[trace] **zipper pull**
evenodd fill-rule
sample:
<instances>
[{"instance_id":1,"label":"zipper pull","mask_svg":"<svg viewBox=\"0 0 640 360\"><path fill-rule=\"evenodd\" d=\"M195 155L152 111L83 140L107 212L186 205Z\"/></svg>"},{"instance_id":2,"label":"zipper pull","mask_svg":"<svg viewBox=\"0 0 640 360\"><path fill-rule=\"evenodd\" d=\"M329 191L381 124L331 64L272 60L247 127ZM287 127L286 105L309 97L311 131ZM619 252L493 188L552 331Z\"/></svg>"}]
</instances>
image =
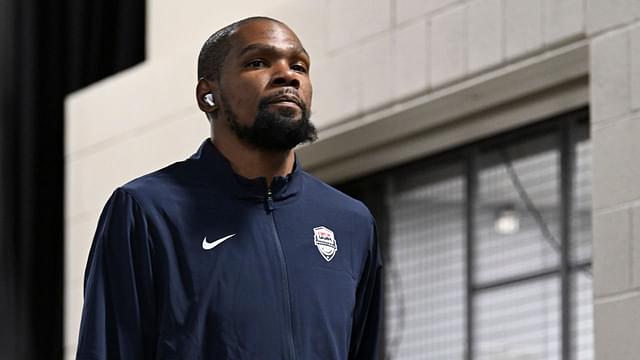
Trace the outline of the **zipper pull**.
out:
<instances>
[{"instance_id":1,"label":"zipper pull","mask_svg":"<svg viewBox=\"0 0 640 360\"><path fill-rule=\"evenodd\" d=\"M265 208L267 212L269 212L273 211L273 202L272 191L270 187L267 190L267 194L265 200Z\"/></svg>"}]
</instances>

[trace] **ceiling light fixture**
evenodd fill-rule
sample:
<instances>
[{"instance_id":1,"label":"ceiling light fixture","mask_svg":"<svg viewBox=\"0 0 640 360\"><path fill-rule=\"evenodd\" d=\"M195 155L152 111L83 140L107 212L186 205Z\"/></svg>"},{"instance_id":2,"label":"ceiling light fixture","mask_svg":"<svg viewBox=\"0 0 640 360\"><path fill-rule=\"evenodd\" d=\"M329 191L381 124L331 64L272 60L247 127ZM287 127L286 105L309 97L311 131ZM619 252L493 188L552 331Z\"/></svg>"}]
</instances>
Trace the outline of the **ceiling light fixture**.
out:
<instances>
[{"instance_id":1,"label":"ceiling light fixture","mask_svg":"<svg viewBox=\"0 0 640 360\"><path fill-rule=\"evenodd\" d=\"M518 232L520 227L520 219L518 211L512 206L505 206L497 211L494 224L494 229L498 234L505 235L512 235Z\"/></svg>"}]
</instances>

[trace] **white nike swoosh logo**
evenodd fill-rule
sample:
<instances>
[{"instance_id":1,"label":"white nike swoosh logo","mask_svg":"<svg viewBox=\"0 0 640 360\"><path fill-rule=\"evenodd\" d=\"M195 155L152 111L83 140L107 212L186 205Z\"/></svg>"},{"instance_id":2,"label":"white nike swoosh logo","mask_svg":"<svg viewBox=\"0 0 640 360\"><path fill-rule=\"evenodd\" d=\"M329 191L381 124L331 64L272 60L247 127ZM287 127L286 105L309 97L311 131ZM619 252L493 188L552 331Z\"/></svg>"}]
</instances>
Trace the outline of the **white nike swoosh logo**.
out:
<instances>
[{"instance_id":1,"label":"white nike swoosh logo","mask_svg":"<svg viewBox=\"0 0 640 360\"><path fill-rule=\"evenodd\" d=\"M232 234L227 236L226 236L217 240L213 242L207 242L207 238L205 237L203 240L202 245L203 249L208 250L212 249L226 240L236 235L237 234Z\"/></svg>"}]
</instances>

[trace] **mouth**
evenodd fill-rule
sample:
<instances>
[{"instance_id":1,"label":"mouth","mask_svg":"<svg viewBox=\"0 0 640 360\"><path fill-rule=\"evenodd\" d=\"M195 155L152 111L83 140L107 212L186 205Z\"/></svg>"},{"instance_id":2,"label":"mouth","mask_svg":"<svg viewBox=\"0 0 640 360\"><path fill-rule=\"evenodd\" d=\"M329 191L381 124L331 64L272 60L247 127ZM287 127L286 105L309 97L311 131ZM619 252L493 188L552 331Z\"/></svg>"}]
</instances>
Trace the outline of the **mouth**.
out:
<instances>
[{"instance_id":1,"label":"mouth","mask_svg":"<svg viewBox=\"0 0 640 360\"><path fill-rule=\"evenodd\" d=\"M297 97L289 95L281 95L269 100L268 104L280 105L289 106L294 106L299 108L302 109L303 107L301 100Z\"/></svg>"}]
</instances>

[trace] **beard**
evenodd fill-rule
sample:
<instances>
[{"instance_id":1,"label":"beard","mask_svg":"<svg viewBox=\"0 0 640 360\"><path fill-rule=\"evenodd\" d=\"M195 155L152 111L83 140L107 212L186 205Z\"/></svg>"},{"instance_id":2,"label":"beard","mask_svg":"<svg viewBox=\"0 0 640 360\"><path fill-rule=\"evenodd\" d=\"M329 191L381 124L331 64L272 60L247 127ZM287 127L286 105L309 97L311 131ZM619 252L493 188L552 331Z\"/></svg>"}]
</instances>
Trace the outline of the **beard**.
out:
<instances>
[{"instance_id":1,"label":"beard","mask_svg":"<svg viewBox=\"0 0 640 360\"><path fill-rule=\"evenodd\" d=\"M258 109L255 120L252 125L244 125L238 122L237 117L233 110L228 106L229 102L222 96L221 96L229 124L232 130L239 139L243 140L259 149L263 150L281 152L287 151L292 149L299 144L314 142L317 138L317 130L310 120L310 114L306 104L300 102L300 114L299 119L295 119L296 110L289 108L282 108L273 110L269 110L270 100L276 97L287 93L283 91L273 96L261 99L258 105Z\"/></svg>"}]
</instances>

